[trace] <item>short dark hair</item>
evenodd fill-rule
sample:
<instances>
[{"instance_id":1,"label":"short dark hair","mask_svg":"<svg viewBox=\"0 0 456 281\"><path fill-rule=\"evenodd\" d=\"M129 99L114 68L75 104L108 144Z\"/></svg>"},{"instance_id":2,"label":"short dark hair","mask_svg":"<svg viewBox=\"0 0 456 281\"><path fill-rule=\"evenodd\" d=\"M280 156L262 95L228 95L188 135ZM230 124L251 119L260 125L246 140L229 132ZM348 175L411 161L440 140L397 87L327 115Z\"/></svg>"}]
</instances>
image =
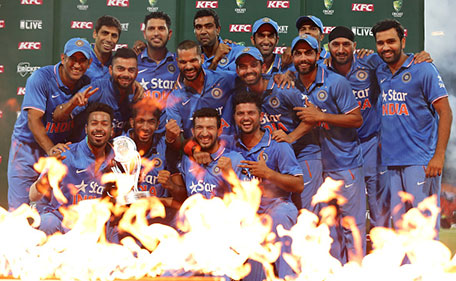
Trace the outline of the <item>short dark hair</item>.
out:
<instances>
[{"instance_id":1,"label":"short dark hair","mask_svg":"<svg viewBox=\"0 0 456 281\"><path fill-rule=\"evenodd\" d=\"M170 29L171 23L171 19L167 13L160 11L155 11L157 12L152 12L149 14L145 16L144 22L144 26L147 27L147 22L151 19L161 19L165 21L168 29Z\"/></svg>"},{"instance_id":2,"label":"short dark hair","mask_svg":"<svg viewBox=\"0 0 456 281\"><path fill-rule=\"evenodd\" d=\"M385 31L390 29L393 28L395 29L400 40L402 40L403 37L404 39L404 28L401 24L401 23L396 20L392 19L386 19L379 22L378 22L373 26L372 30L374 37L375 38L376 38L376 34L379 32Z\"/></svg>"},{"instance_id":3,"label":"short dark hair","mask_svg":"<svg viewBox=\"0 0 456 281\"><path fill-rule=\"evenodd\" d=\"M195 20L198 18L209 16L213 17L216 27L217 28L221 27L220 26L220 22L218 14L213 10L204 8L197 11L194 16L193 22L194 28L195 26Z\"/></svg>"},{"instance_id":4,"label":"short dark hair","mask_svg":"<svg viewBox=\"0 0 456 281\"><path fill-rule=\"evenodd\" d=\"M136 60L137 60L137 56L135 52L132 49L124 47L125 48L121 48L116 51L112 58L112 62L110 63L114 64L114 61L118 58L122 58L126 59L133 58Z\"/></svg>"},{"instance_id":5,"label":"short dark hair","mask_svg":"<svg viewBox=\"0 0 456 281\"><path fill-rule=\"evenodd\" d=\"M201 48L199 44L198 45L195 41L189 40L185 40L181 42L177 45L176 52L177 53L179 52L177 51L188 50L195 48L197 49L197 54L200 55L202 54Z\"/></svg>"},{"instance_id":6,"label":"short dark hair","mask_svg":"<svg viewBox=\"0 0 456 281\"><path fill-rule=\"evenodd\" d=\"M260 97L256 94L248 91L244 88L239 88L241 89L236 89L236 91L233 100L233 111L236 112L236 109L237 105L244 103L251 103L255 104L259 111L260 112L262 112L262 102Z\"/></svg>"},{"instance_id":7,"label":"short dark hair","mask_svg":"<svg viewBox=\"0 0 456 281\"><path fill-rule=\"evenodd\" d=\"M217 110L213 108L211 108L205 107L207 108L202 108L195 111L192 116L192 123L193 129L195 126L195 119L198 118L208 117L213 118L211 117L216 118L217 122L217 129L219 129L221 125L221 118Z\"/></svg>"},{"instance_id":8,"label":"short dark hair","mask_svg":"<svg viewBox=\"0 0 456 281\"><path fill-rule=\"evenodd\" d=\"M112 122L114 118L114 115L112 107L106 104L98 102L94 102L89 105L87 109L87 120L91 113L96 112L104 112L108 114L109 114L111 121Z\"/></svg>"},{"instance_id":9,"label":"short dark hair","mask_svg":"<svg viewBox=\"0 0 456 281\"><path fill-rule=\"evenodd\" d=\"M161 108L163 108L163 106L157 99L147 96L130 105L132 106L131 107L131 117L134 118L137 116L140 111L152 111L154 116L155 117L156 117L158 121L160 118L161 112Z\"/></svg>"},{"instance_id":10,"label":"short dark hair","mask_svg":"<svg viewBox=\"0 0 456 281\"><path fill-rule=\"evenodd\" d=\"M121 25L120 21L116 18L112 16L108 15L104 15L97 19L95 26L95 30L97 34L99 30L100 30L102 26L114 27L118 29L119 35L120 36L122 28Z\"/></svg>"}]
</instances>

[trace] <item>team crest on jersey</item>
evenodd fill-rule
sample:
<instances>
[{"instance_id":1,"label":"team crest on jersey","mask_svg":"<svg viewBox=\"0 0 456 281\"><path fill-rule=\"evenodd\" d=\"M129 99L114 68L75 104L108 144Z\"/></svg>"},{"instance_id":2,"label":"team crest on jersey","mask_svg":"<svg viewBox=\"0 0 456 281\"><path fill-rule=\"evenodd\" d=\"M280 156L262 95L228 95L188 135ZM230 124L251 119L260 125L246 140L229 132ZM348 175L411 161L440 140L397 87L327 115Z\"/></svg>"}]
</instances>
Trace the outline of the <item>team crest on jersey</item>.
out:
<instances>
[{"instance_id":1,"label":"team crest on jersey","mask_svg":"<svg viewBox=\"0 0 456 281\"><path fill-rule=\"evenodd\" d=\"M271 97L273 98L269 99L269 104L272 108L276 108L280 106L280 100L276 97Z\"/></svg>"},{"instance_id":2,"label":"team crest on jersey","mask_svg":"<svg viewBox=\"0 0 456 281\"><path fill-rule=\"evenodd\" d=\"M402 80L404 83L408 83L411 79L412 77L410 73L408 72L404 73L402 76Z\"/></svg>"},{"instance_id":3,"label":"team crest on jersey","mask_svg":"<svg viewBox=\"0 0 456 281\"><path fill-rule=\"evenodd\" d=\"M263 158L265 162L268 161L268 156L263 150ZM258 161L260 161L260 155L258 155L257 160Z\"/></svg>"},{"instance_id":4,"label":"team crest on jersey","mask_svg":"<svg viewBox=\"0 0 456 281\"><path fill-rule=\"evenodd\" d=\"M317 95L317 99L322 102L326 101L328 97L328 93L324 90L322 90L318 92Z\"/></svg>"},{"instance_id":5,"label":"team crest on jersey","mask_svg":"<svg viewBox=\"0 0 456 281\"><path fill-rule=\"evenodd\" d=\"M363 81L367 79L368 78L368 74L367 72L363 70L359 70L356 74L356 76L359 81Z\"/></svg>"},{"instance_id":6,"label":"team crest on jersey","mask_svg":"<svg viewBox=\"0 0 456 281\"><path fill-rule=\"evenodd\" d=\"M174 65L170 64L167 66L167 68L170 73L174 73L176 71L176 67Z\"/></svg>"},{"instance_id":7,"label":"team crest on jersey","mask_svg":"<svg viewBox=\"0 0 456 281\"><path fill-rule=\"evenodd\" d=\"M152 160L155 167L156 168L158 168L162 166L163 165L163 161L159 158L157 158L159 157L155 158Z\"/></svg>"},{"instance_id":8,"label":"team crest on jersey","mask_svg":"<svg viewBox=\"0 0 456 281\"><path fill-rule=\"evenodd\" d=\"M215 166L214 166L212 170L214 174L219 174L221 171L220 167L217 165Z\"/></svg>"},{"instance_id":9,"label":"team crest on jersey","mask_svg":"<svg viewBox=\"0 0 456 281\"><path fill-rule=\"evenodd\" d=\"M226 57L223 57L219 62L218 64L221 66L223 66L227 65L229 61L228 60Z\"/></svg>"},{"instance_id":10,"label":"team crest on jersey","mask_svg":"<svg viewBox=\"0 0 456 281\"><path fill-rule=\"evenodd\" d=\"M218 99L222 96L223 92L220 88L215 88L211 91L211 95L216 99Z\"/></svg>"}]
</instances>

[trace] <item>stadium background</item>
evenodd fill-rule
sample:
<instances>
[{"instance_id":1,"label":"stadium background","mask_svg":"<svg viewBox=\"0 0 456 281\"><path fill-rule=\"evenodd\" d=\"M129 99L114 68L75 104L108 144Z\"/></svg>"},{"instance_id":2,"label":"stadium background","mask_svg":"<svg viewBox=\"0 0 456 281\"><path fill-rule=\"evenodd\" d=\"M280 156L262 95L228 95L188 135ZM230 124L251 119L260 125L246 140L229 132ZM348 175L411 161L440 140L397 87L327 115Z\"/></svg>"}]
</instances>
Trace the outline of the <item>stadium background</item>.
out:
<instances>
[{"instance_id":1,"label":"stadium background","mask_svg":"<svg viewBox=\"0 0 456 281\"><path fill-rule=\"evenodd\" d=\"M0 133L0 206L7 208L7 167L10 138L25 91L25 82L32 72L42 66L54 64L58 61L65 42L71 37L82 37L93 43L92 32L97 17L107 14L117 17L122 24L122 32L117 48L125 46L132 47L135 40L143 40L142 32L144 16L151 12L159 10L168 13L172 20L173 35L168 44L168 49L174 52L176 44L185 39L195 39L192 25L194 13L200 8L213 8L219 13L221 24L221 37L230 39L241 44L250 45L251 28L254 21L262 17L269 17L278 22L280 40L276 52L281 53L284 46L288 46L297 33L295 22L299 16L312 14L320 18L324 24L324 33L329 33L334 26L343 25L351 28L355 34L359 48L376 49L370 28L378 21L385 18L396 18L405 26L407 38L406 52L415 52L424 49L425 27L425 0L297 0L279 1L257 0L230 0L208 1L184 0L40 0L0 0ZM327 38L322 42L327 43Z\"/></svg>"}]
</instances>

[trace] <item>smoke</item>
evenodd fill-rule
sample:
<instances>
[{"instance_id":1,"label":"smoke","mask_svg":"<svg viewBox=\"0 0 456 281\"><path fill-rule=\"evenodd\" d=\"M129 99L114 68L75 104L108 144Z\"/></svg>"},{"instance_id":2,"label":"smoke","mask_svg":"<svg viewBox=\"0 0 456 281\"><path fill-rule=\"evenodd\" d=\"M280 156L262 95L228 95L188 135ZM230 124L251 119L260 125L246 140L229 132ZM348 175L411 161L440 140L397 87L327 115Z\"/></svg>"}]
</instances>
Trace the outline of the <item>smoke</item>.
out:
<instances>
[{"instance_id":1,"label":"smoke","mask_svg":"<svg viewBox=\"0 0 456 281\"><path fill-rule=\"evenodd\" d=\"M456 34L453 29L456 24L456 18L453 13L454 11L454 0L425 0L425 50L430 53L436 66L440 73L448 91L450 104L453 111L454 120L456 115L456 70L454 66L454 59L456 56L456 49L452 43L456 43ZM452 134L447 148L444 172L443 181L456 186L456 129L455 122L452 123Z\"/></svg>"}]
</instances>

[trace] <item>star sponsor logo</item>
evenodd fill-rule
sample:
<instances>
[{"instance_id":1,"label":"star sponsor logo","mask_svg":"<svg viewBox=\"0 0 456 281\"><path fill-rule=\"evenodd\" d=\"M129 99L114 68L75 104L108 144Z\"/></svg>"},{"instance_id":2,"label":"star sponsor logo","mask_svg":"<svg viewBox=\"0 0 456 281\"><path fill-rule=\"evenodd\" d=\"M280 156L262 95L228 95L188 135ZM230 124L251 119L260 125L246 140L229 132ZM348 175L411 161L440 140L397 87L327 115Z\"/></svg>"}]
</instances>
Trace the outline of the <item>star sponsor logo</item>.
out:
<instances>
[{"instance_id":1,"label":"star sponsor logo","mask_svg":"<svg viewBox=\"0 0 456 281\"><path fill-rule=\"evenodd\" d=\"M288 32L288 26L286 25L281 25L283 26L279 26L278 32L281 34L287 34Z\"/></svg>"},{"instance_id":2,"label":"star sponsor logo","mask_svg":"<svg viewBox=\"0 0 456 281\"><path fill-rule=\"evenodd\" d=\"M124 48L128 48L128 44L116 44L116 45L113 50L113 51L117 51L119 49Z\"/></svg>"},{"instance_id":3,"label":"star sponsor logo","mask_svg":"<svg viewBox=\"0 0 456 281\"><path fill-rule=\"evenodd\" d=\"M17 66L17 72L21 77L25 77L26 75L31 74L36 70L40 68L40 66L30 66L30 63L28 62L19 62Z\"/></svg>"},{"instance_id":4,"label":"star sponsor logo","mask_svg":"<svg viewBox=\"0 0 456 281\"><path fill-rule=\"evenodd\" d=\"M366 27L352 26L351 29L355 36L360 36L364 37L368 36L373 37L372 28L373 27Z\"/></svg>"},{"instance_id":5,"label":"star sponsor logo","mask_svg":"<svg viewBox=\"0 0 456 281\"><path fill-rule=\"evenodd\" d=\"M93 22L79 21L71 21L71 24L70 28L73 29L93 29Z\"/></svg>"},{"instance_id":6,"label":"star sponsor logo","mask_svg":"<svg viewBox=\"0 0 456 281\"><path fill-rule=\"evenodd\" d=\"M87 10L90 7L87 5L87 1L89 0L80 0L77 2L81 3L77 5L77 9L83 11Z\"/></svg>"},{"instance_id":7,"label":"star sponsor logo","mask_svg":"<svg viewBox=\"0 0 456 281\"><path fill-rule=\"evenodd\" d=\"M237 8L235 8L235 12L239 14L242 14L246 12L246 8L244 8L246 1L247 0L236 0L236 2Z\"/></svg>"},{"instance_id":8,"label":"star sponsor logo","mask_svg":"<svg viewBox=\"0 0 456 281\"><path fill-rule=\"evenodd\" d=\"M198 9L207 8L213 9L218 8L218 1L196 1L195 7Z\"/></svg>"},{"instance_id":9,"label":"star sponsor logo","mask_svg":"<svg viewBox=\"0 0 456 281\"><path fill-rule=\"evenodd\" d=\"M43 4L43 0L21 0L20 3L22 5L41 5Z\"/></svg>"},{"instance_id":10,"label":"star sponsor logo","mask_svg":"<svg viewBox=\"0 0 456 281\"><path fill-rule=\"evenodd\" d=\"M25 95L25 87L18 87L17 90L17 94L18 96L22 96Z\"/></svg>"},{"instance_id":11,"label":"star sponsor logo","mask_svg":"<svg viewBox=\"0 0 456 281\"><path fill-rule=\"evenodd\" d=\"M147 10L150 12L154 12L158 11L159 7L158 6L158 0L148 0L149 6L148 8L147 6Z\"/></svg>"},{"instance_id":12,"label":"star sponsor logo","mask_svg":"<svg viewBox=\"0 0 456 281\"><path fill-rule=\"evenodd\" d=\"M19 50L40 50L41 48L41 42L19 42L18 47Z\"/></svg>"},{"instance_id":13,"label":"star sponsor logo","mask_svg":"<svg viewBox=\"0 0 456 281\"><path fill-rule=\"evenodd\" d=\"M251 31L252 26L249 24L230 24L229 28L229 32L246 32L250 33Z\"/></svg>"},{"instance_id":14,"label":"star sponsor logo","mask_svg":"<svg viewBox=\"0 0 456 281\"><path fill-rule=\"evenodd\" d=\"M333 5L333 0L325 0L323 1L325 9L322 11L324 15L333 15L334 12L335 11L331 9Z\"/></svg>"},{"instance_id":15,"label":"star sponsor logo","mask_svg":"<svg viewBox=\"0 0 456 281\"><path fill-rule=\"evenodd\" d=\"M361 12L374 12L374 4L356 3L352 3L352 11Z\"/></svg>"},{"instance_id":16,"label":"star sponsor logo","mask_svg":"<svg viewBox=\"0 0 456 281\"><path fill-rule=\"evenodd\" d=\"M109 7L129 7L129 0L107 0L107 4L105 4Z\"/></svg>"},{"instance_id":17,"label":"star sponsor logo","mask_svg":"<svg viewBox=\"0 0 456 281\"><path fill-rule=\"evenodd\" d=\"M22 30L30 30L43 29L42 24L43 23L42 20L20 20L19 24L19 28Z\"/></svg>"},{"instance_id":18,"label":"star sponsor logo","mask_svg":"<svg viewBox=\"0 0 456 281\"><path fill-rule=\"evenodd\" d=\"M394 0L392 4L393 4L393 7L394 11L392 12L392 16L395 17L399 18L403 16L403 12L401 12L401 11L403 4L403 0Z\"/></svg>"},{"instance_id":19,"label":"star sponsor logo","mask_svg":"<svg viewBox=\"0 0 456 281\"><path fill-rule=\"evenodd\" d=\"M267 8L289 8L290 6L290 2L288 1L267 1Z\"/></svg>"},{"instance_id":20,"label":"star sponsor logo","mask_svg":"<svg viewBox=\"0 0 456 281\"><path fill-rule=\"evenodd\" d=\"M5 27L5 20L0 20L0 29L6 28Z\"/></svg>"}]
</instances>

